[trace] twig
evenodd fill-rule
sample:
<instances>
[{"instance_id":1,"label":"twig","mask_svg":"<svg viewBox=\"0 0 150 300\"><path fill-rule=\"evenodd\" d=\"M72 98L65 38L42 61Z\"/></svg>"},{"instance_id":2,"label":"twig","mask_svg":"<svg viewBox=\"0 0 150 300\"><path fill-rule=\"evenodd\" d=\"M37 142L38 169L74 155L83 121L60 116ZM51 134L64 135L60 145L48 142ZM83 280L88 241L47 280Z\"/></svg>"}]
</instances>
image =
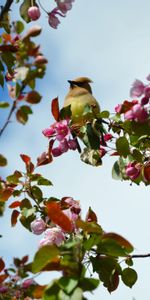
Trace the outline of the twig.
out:
<instances>
[{"instance_id":1,"label":"twig","mask_svg":"<svg viewBox=\"0 0 150 300\"><path fill-rule=\"evenodd\" d=\"M139 254L135 255L137 254L133 255L129 255L128 257L132 259L133 257L133 259L136 258L143 258L150 257L150 253L146 254Z\"/></svg>"},{"instance_id":2,"label":"twig","mask_svg":"<svg viewBox=\"0 0 150 300\"><path fill-rule=\"evenodd\" d=\"M3 18L5 13L7 13L10 9L11 6L13 2L13 0L7 0L4 6L1 6L0 18L0 22L1 22Z\"/></svg>"},{"instance_id":3,"label":"twig","mask_svg":"<svg viewBox=\"0 0 150 300\"><path fill-rule=\"evenodd\" d=\"M0 137L1 137L4 131L10 122L11 117L16 108L17 104L17 98L16 101L15 99L11 108L8 116L6 121L3 126L0 130ZM23 84L20 90L20 95L22 93L25 88L25 84Z\"/></svg>"}]
</instances>

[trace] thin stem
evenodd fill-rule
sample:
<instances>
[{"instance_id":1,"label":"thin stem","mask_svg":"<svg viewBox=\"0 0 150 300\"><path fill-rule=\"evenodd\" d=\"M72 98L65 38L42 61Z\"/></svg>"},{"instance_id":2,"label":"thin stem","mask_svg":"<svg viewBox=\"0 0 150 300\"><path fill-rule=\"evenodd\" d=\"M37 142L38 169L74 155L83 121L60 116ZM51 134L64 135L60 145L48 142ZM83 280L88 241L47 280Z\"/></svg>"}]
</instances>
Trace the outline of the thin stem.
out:
<instances>
[{"instance_id":1,"label":"thin stem","mask_svg":"<svg viewBox=\"0 0 150 300\"><path fill-rule=\"evenodd\" d=\"M11 108L6 121L3 126L0 130L0 137L1 137L4 131L10 122L11 117L17 106L17 98L16 101L15 99ZM20 95L22 93L25 88L25 84L23 84L20 90Z\"/></svg>"},{"instance_id":2,"label":"thin stem","mask_svg":"<svg viewBox=\"0 0 150 300\"><path fill-rule=\"evenodd\" d=\"M43 11L45 11L48 15L48 13L42 5L40 1L41 0L38 0L39 5Z\"/></svg>"},{"instance_id":3,"label":"thin stem","mask_svg":"<svg viewBox=\"0 0 150 300\"><path fill-rule=\"evenodd\" d=\"M1 129L0 132L0 137L1 137L4 131L10 122L11 117L13 113L16 108L16 100L14 101L8 116L6 121L4 125Z\"/></svg>"},{"instance_id":4,"label":"thin stem","mask_svg":"<svg viewBox=\"0 0 150 300\"><path fill-rule=\"evenodd\" d=\"M7 0L4 6L1 6L0 18L0 22L1 22L3 18L5 13L7 13L10 9L11 6L13 2L13 0Z\"/></svg>"},{"instance_id":5,"label":"thin stem","mask_svg":"<svg viewBox=\"0 0 150 300\"><path fill-rule=\"evenodd\" d=\"M137 258L145 258L150 257L150 253L146 254L139 254L135 255L137 254L128 256L130 258L134 258L132 259Z\"/></svg>"}]
</instances>

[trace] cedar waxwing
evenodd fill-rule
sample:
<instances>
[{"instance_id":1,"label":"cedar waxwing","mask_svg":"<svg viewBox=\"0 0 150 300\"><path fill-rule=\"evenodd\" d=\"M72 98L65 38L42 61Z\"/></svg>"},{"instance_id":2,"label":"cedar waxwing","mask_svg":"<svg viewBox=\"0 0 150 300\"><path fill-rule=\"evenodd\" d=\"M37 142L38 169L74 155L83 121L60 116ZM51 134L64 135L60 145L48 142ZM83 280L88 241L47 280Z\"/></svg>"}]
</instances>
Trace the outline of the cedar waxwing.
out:
<instances>
[{"instance_id":1,"label":"cedar waxwing","mask_svg":"<svg viewBox=\"0 0 150 300\"><path fill-rule=\"evenodd\" d=\"M72 122L73 124L77 123L81 126L91 119L89 113L89 117L85 112L85 109L88 105L91 110L93 116L92 117L100 112L100 107L98 103L94 97L93 98L91 87L89 83L93 82L89 78L85 77L80 77L73 80L67 80L70 84L70 89L68 93L65 98L64 105L64 107L71 105L72 118Z\"/></svg>"}]
</instances>

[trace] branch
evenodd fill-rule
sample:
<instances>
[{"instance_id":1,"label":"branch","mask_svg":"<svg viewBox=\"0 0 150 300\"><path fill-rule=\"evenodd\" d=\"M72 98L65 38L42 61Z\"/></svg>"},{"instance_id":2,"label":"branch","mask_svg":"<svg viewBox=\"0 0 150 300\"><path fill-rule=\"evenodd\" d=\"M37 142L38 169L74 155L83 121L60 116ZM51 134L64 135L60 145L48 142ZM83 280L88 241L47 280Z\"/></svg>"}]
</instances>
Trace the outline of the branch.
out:
<instances>
[{"instance_id":1,"label":"branch","mask_svg":"<svg viewBox=\"0 0 150 300\"><path fill-rule=\"evenodd\" d=\"M13 0L7 0L4 6L1 6L0 19L0 23L2 21L4 14L8 12L9 11L11 6L13 2Z\"/></svg>"},{"instance_id":2,"label":"branch","mask_svg":"<svg viewBox=\"0 0 150 300\"><path fill-rule=\"evenodd\" d=\"M135 255L137 254L133 255L131 255L128 257L132 259L137 258L143 258L150 257L150 253L146 254L139 254Z\"/></svg>"},{"instance_id":3,"label":"branch","mask_svg":"<svg viewBox=\"0 0 150 300\"><path fill-rule=\"evenodd\" d=\"M16 101L15 99L11 108L8 116L6 121L3 126L0 130L0 138L6 128L10 122L11 117L16 108L17 104L17 98ZM20 95L22 93L25 88L25 85L23 84L20 90Z\"/></svg>"}]
</instances>

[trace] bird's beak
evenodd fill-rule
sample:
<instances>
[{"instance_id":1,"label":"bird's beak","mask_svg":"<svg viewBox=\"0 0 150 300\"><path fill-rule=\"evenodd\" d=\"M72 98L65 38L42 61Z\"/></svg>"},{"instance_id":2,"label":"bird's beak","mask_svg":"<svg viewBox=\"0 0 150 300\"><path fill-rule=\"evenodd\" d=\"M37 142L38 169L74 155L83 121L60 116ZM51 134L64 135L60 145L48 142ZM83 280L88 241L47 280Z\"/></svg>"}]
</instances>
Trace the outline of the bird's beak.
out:
<instances>
[{"instance_id":1,"label":"bird's beak","mask_svg":"<svg viewBox=\"0 0 150 300\"><path fill-rule=\"evenodd\" d=\"M72 83L72 80L68 80L68 82L71 86Z\"/></svg>"}]
</instances>

